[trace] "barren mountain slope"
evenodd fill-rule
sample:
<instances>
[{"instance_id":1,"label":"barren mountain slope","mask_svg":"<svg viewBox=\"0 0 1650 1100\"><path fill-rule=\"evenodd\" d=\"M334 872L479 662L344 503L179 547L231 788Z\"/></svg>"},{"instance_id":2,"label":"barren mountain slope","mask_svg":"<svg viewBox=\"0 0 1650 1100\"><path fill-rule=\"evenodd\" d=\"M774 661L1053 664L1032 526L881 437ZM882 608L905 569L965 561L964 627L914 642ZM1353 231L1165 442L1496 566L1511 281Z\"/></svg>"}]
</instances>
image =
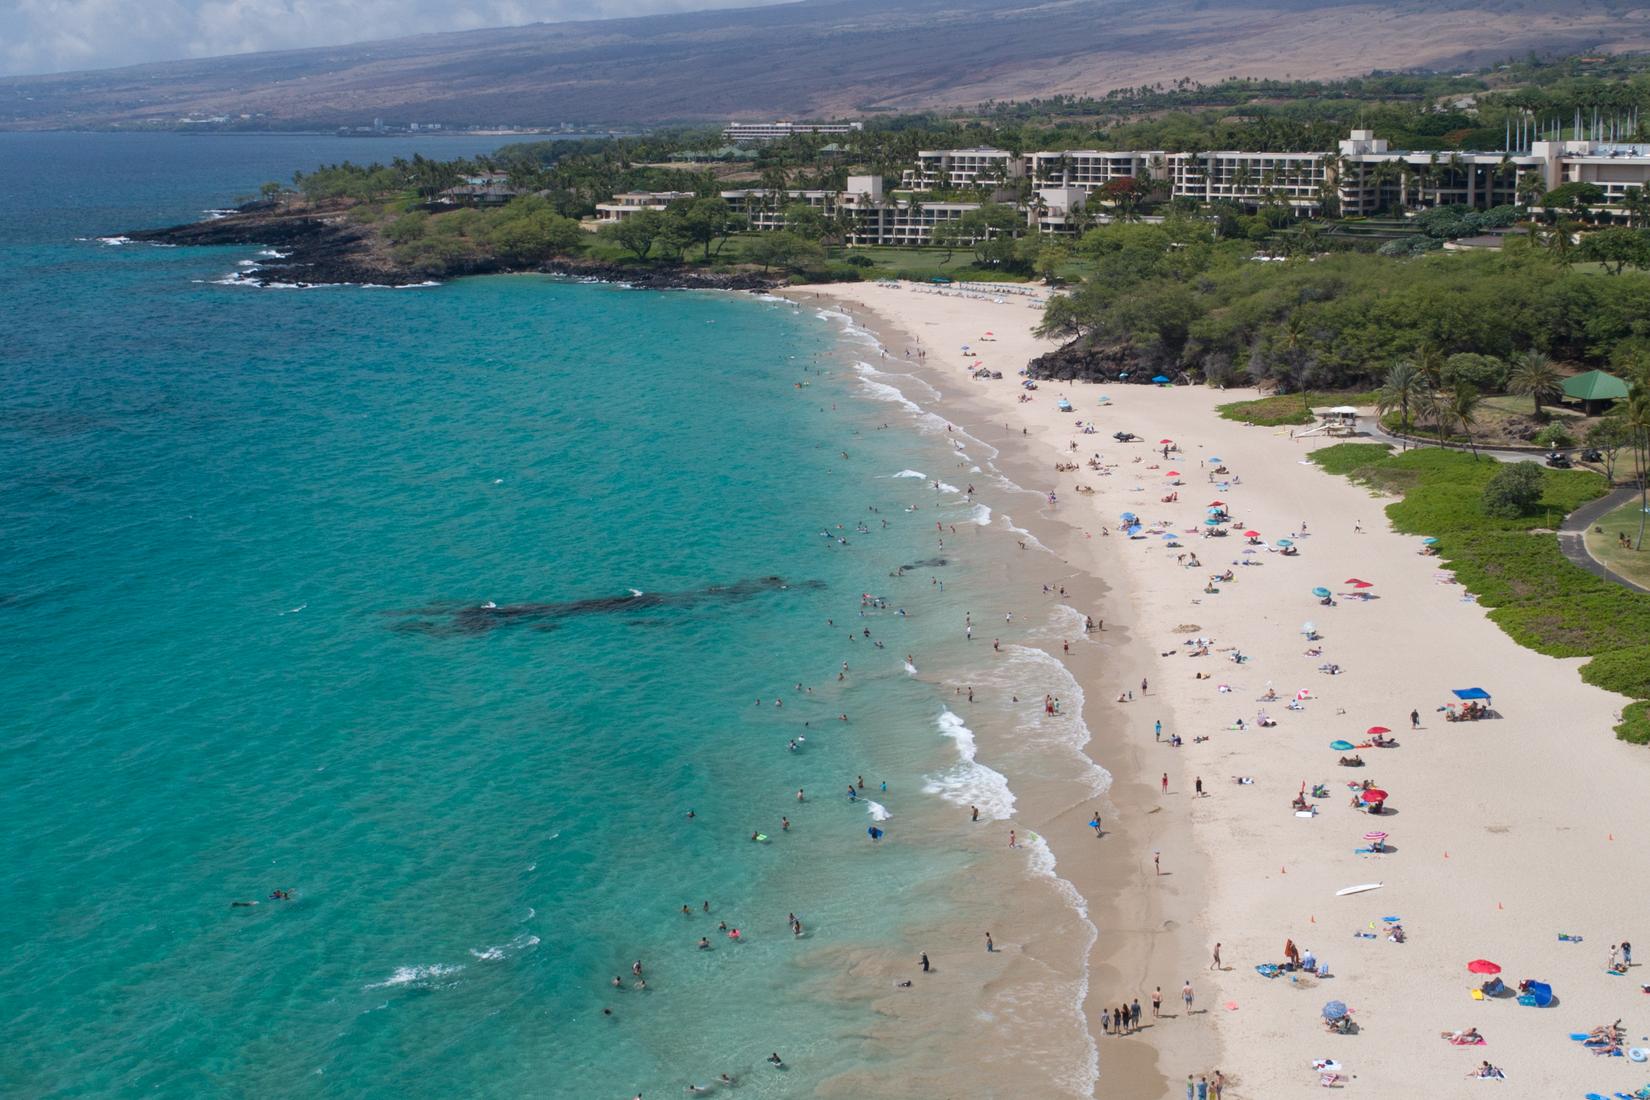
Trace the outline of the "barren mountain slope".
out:
<instances>
[{"instance_id":1,"label":"barren mountain slope","mask_svg":"<svg viewBox=\"0 0 1650 1100\"><path fill-rule=\"evenodd\" d=\"M1650 8L1608 0L1442 0L1391 5L1333 0L1172 0L1152 4L1122 0L924 0L807 0L774 7L594 22L550 24L400 39L343 47L163 63L100 72L0 79L0 128L51 128L120 125L198 115L261 113L272 125L356 125L374 117L454 123L653 122L671 120L802 116L957 105L1054 93L1096 93L1122 86L1190 77L1206 81L1229 75L1331 77L1385 68L1453 67L1521 54L1650 48Z\"/></svg>"}]
</instances>

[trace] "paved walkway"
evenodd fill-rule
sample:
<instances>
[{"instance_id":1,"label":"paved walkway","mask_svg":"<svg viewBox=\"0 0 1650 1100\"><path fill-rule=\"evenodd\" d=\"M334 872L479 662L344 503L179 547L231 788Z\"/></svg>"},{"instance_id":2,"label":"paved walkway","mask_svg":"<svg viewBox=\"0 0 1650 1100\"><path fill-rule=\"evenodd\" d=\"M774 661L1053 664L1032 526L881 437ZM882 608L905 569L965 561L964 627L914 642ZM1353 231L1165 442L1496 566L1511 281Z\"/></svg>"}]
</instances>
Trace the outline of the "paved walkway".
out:
<instances>
[{"instance_id":1,"label":"paved walkway","mask_svg":"<svg viewBox=\"0 0 1650 1100\"><path fill-rule=\"evenodd\" d=\"M1570 562L1602 578L1639 592L1650 592L1650 589L1629 580L1611 570L1591 555L1585 544L1585 533L1598 518L1639 497L1639 490L1632 486L1626 486L1582 506L1563 520L1558 537L1561 551Z\"/></svg>"}]
</instances>

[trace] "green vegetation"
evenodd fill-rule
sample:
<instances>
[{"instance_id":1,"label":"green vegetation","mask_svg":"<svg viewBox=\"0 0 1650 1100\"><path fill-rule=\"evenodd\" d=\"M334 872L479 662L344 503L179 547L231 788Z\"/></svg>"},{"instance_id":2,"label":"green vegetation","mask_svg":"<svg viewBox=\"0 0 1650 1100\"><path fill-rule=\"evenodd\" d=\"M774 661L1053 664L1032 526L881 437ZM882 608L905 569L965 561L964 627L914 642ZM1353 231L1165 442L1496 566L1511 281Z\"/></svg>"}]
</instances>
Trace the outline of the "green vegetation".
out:
<instances>
[{"instance_id":1,"label":"green vegetation","mask_svg":"<svg viewBox=\"0 0 1650 1100\"><path fill-rule=\"evenodd\" d=\"M1345 475L1383 492L1402 494L1385 510L1397 531L1435 537L1446 565L1489 612L1491 618L1521 645L1558 657L1592 656L1581 672L1586 682L1642 700L1650 699L1650 595L1635 593L1571 565L1563 556L1552 532L1566 514L1606 491L1603 479L1589 472L1544 470L1529 464L1539 482L1539 495L1510 514L1493 514L1484 508L1487 487L1501 473L1502 465L1453 451L1430 449L1394 454L1381 444L1342 444L1317 450L1311 457L1328 472ZM1650 744L1650 719L1642 702L1634 705L1616 730L1619 738Z\"/></svg>"},{"instance_id":2,"label":"green vegetation","mask_svg":"<svg viewBox=\"0 0 1650 1100\"><path fill-rule=\"evenodd\" d=\"M1343 405L1362 406L1374 404L1377 396L1370 392L1334 392L1305 391L1297 393L1283 394L1219 405L1217 411L1222 418L1259 426L1310 425L1316 421L1311 411L1314 407Z\"/></svg>"},{"instance_id":3,"label":"green vegetation","mask_svg":"<svg viewBox=\"0 0 1650 1100\"><path fill-rule=\"evenodd\" d=\"M1216 383L1266 383L1284 390L1369 388L1384 380L1393 364L1426 352L1436 362L1424 372L1434 391L1466 382L1483 393L1514 373L1507 362L1531 352L1587 366L1613 367L1650 355L1650 338L1641 319L1650 315L1650 273L1629 270L1609 278L1570 268L1564 258L1525 239L1510 241L1500 253L1433 253L1409 260L1358 252L1303 255L1281 262L1259 263L1253 243L1223 236L1217 223L1172 215L1160 225L1113 224L1092 229L1070 247L1073 257L1090 263L1092 272L1074 292L1051 301L1041 329L1045 335L1081 338L1096 345L1126 347L1142 367L1166 373L1184 370ZM1550 372L1530 375L1532 400L1552 400Z\"/></svg>"},{"instance_id":4,"label":"green vegetation","mask_svg":"<svg viewBox=\"0 0 1650 1100\"><path fill-rule=\"evenodd\" d=\"M1633 500L1598 519L1586 534L1587 548L1592 555L1618 574L1650 589L1650 551L1643 549L1639 538L1641 526L1647 518L1640 500Z\"/></svg>"}]
</instances>

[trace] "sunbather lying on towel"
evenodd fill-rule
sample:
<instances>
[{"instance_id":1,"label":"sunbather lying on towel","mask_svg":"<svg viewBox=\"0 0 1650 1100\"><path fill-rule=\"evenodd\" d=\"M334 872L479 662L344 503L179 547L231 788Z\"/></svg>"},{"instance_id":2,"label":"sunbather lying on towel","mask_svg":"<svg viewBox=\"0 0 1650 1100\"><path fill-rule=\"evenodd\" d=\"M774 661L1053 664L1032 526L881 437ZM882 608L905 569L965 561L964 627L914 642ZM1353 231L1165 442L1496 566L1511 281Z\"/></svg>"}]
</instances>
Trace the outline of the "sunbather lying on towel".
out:
<instances>
[{"instance_id":1,"label":"sunbather lying on towel","mask_svg":"<svg viewBox=\"0 0 1650 1100\"><path fill-rule=\"evenodd\" d=\"M1486 1041L1474 1026L1473 1028L1451 1032L1441 1032L1441 1037L1456 1045L1464 1046L1475 1045L1484 1045Z\"/></svg>"},{"instance_id":2,"label":"sunbather lying on towel","mask_svg":"<svg viewBox=\"0 0 1650 1100\"><path fill-rule=\"evenodd\" d=\"M1468 1074L1468 1078L1493 1079L1505 1079L1504 1071L1484 1060L1479 1068Z\"/></svg>"}]
</instances>

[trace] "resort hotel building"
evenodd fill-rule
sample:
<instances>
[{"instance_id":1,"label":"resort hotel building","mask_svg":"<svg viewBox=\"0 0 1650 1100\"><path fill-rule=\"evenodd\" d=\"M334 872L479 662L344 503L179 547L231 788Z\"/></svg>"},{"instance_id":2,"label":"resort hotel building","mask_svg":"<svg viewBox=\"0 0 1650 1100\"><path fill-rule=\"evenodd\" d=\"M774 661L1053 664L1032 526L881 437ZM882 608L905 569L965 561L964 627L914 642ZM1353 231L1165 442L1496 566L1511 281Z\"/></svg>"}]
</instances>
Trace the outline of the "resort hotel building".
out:
<instances>
[{"instance_id":1,"label":"resort hotel building","mask_svg":"<svg viewBox=\"0 0 1650 1100\"><path fill-rule=\"evenodd\" d=\"M935 226L960 219L992 197L1017 204L1031 232L1073 233L1111 216L1096 194L1121 179L1139 180L1164 196L1205 204L1230 203L1251 211L1281 202L1299 216L1319 215L1332 206L1345 216L1363 216L1398 207L1408 210L1448 205L1482 208L1525 203L1566 183L1591 183L1603 191L1608 216L1631 190L1650 187L1650 145L1577 138L1510 142L1521 148L1490 152L1393 150L1370 130L1353 130L1334 152L1213 151L1169 153L1159 150L1056 150L1022 155L992 147L919 151L913 164L902 172L900 191L885 195L881 176L851 176L842 191L725 190L720 196L759 231L784 228L786 209L800 203L845 221L845 239L852 244L917 245L930 243ZM660 209L691 194L677 192L620 194L597 206L599 222L618 221L640 209Z\"/></svg>"},{"instance_id":2,"label":"resort hotel building","mask_svg":"<svg viewBox=\"0 0 1650 1100\"><path fill-rule=\"evenodd\" d=\"M857 122L831 123L798 123L786 121L761 123L730 123L723 129L723 137L731 143L774 141L801 134L842 135L862 130L864 124Z\"/></svg>"}]
</instances>

